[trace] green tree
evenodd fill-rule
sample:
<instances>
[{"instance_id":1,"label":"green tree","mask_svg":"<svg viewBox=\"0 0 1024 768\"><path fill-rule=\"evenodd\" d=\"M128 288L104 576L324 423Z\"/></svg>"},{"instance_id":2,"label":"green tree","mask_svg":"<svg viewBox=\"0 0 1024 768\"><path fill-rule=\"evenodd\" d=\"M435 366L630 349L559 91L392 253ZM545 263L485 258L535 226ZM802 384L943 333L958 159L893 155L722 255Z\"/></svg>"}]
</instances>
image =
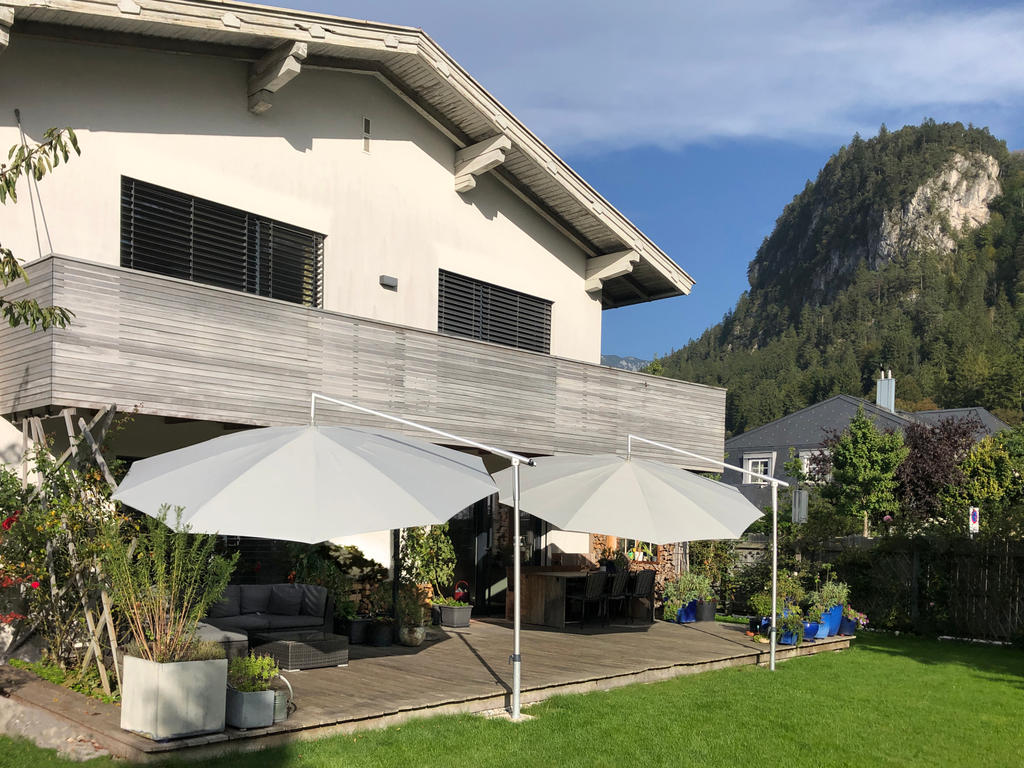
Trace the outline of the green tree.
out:
<instances>
[{"instance_id":1,"label":"green tree","mask_svg":"<svg viewBox=\"0 0 1024 768\"><path fill-rule=\"evenodd\" d=\"M77 139L71 128L47 130L41 143L34 145L19 144L12 147L8 154L8 163L0 165L0 204L17 203L17 183L24 175L31 175L37 182L61 163L69 161L71 150L80 155ZM66 327L73 315L70 310L57 306L42 307L35 299L12 300L0 295L0 313L12 327L26 325L33 330L40 329L44 330L53 326ZM28 283L28 277L11 250L0 244L0 288L8 286L13 281L21 279Z\"/></svg>"},{"instance_id":2,"label":"green tree","mask_svg":"<svg viewBox=\"0 0 1024 768\"><path fill-rule=\"evenodd\" d=\"M836 513L850 519L862 518L864 535L869 535L870 531L898 512L896 471L909 452L899 432L880 432L860 408L843 433L826 440L826 449L830 458L832 479L822 490L823 495L835 505Z\"/></svg>"}]
</instances>

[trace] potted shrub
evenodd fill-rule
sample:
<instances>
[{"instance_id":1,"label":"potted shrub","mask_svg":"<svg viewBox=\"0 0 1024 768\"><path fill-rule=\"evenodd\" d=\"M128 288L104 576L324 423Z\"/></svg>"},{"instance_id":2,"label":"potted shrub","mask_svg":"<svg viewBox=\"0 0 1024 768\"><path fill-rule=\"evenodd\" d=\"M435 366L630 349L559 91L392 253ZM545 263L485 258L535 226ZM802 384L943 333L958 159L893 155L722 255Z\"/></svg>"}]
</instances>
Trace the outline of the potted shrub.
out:
<instances>
[{"instance_id":1,"label":"potted shrub","mask_svg":"<svg viewBox=\"0 0 1024 768\"><path fill-rule=\"evenodd\" d=\"M394 637L394 626L392 614L391 582L378 581L372 589L367 599L369 604L372 618L367 626L366 633L366 644L377 647L386 647L392 645Z\"/></svg>"},{"instance_id":2,"label":"potted shrub","mask_svg":"<svg viewBox=\"0 0 1024 768\"><path fill-rule=\"evenodd\" d=\"M828 636L832 636L837 634L842 616L843 607L847 604L849 597L849 587L845 583L831 580L824 583L817 592L816 602L822 606L822 615L828 627Z\"/></svg>"},{"instance_id":3,"label":"potted shrub","mask_svg":"<svg viewBox=\"0 0 1024 768\"><path fill-rule=\"evenodd\" d=\"M426 624L428 616L428 607L423 592L418 586L410 584L404 584L400 587L399 598L399 640L402 645L413 647L419 646L424 642L426 635Z\"/></svg>"},{"instance_id":4,"label":"potted shrub","mask_svg":"<svg viewBox=\"0 0 1024 768\"><path fill-rule=\"evenodd\" d=\"M472 610L471 603L441 596L433 598L433 605L438 609L440 626L454 628L469 627Z\"/></svg>"},{"instance_id":5,"label":"potted shrub","mask_svg":"<svg viewBox=\"0 0 1024 768\"><path fill-rule=\"evenodd\" d=\"M679 606L676 613L676 620L682 623L697 621L714 621L715 598L710 579L704 575L691 571L681 573L676 579L666 582L663 592L663 599L675 606Z\"/></svg>"},{"instance_id":6,"label":"potted shrub","mask_svg":"<svg viewBox=\"0 0 1024 768\"><path fill-rule=\"evenodd\" d=\"M260 655L250 652L249 656L240 656L231 660L228 667L226 702L226 725L241 729L265 727L273 725L275 712L275 691L270 689L270 683L280 672L273 658L267 655Z\"/></svg>"},{"instance_id":7,"label":"potted shrub","mask_svg":"<svg viewBox=\"0 0 1024 768\"><path fill-rule=\"evenodd\" d=\"M804 627L803 618L798 608L794 606L785 609L784 614L777 618L779 635L777 641L779 644L798 645L802 642L804 635Z\"/></svg>"},{"instance_id":8,"label":"potted shrub","mask_svg":"<svg viewBox=\"0 0 1024 768\"><path fill-rule=\"evenodd\" d=\"M858 628L868 625L868 619L865 614L854 610L851 605L846 605L843 609L842 618L839 629L839 635L851 636L855 635Z\"/></svg>"},{"instance_id":9,"label":"potted shrub","mask_svg":"<svg viewBox=\"0 0 1024 768\"><path fill-rule=\"evenodd\" d=\"M125 653L122 667L121 728L158 740L222 731L225 723L227 664L221 645L201 642L195 638L196 625L212 604L221 598L237 559L218 556L214 551L216 536L194 534L180 524L181 508L176 509L175 528L166 526L167 510L164 506L158 518L145 518L131 542L113 522L104 534L103 565L111 586L111 595L134 640Z\"/></svg>"},{"instance_id":10,"label":"potted shrub","mask_svg":"<svg viewBox=\"0 0 1024 768\"><path fill-rule=\"evenodd\" d=\"M822 621L820 608L813 604L805 611L804 620L804 639L811 641L815 639Z\"/></svg>"},{"instance_id":11,"label":"potted shrub","mask_svg":"<svg viewBox=\"0 0 1024 768\"><path fill-rule=\"evenodd\" d=\"M717 601L710 578L701 574L696 574L693 580L694 590L696 597L696 621L701 622L710 621L714 621L717 605Z\"/></svg>"},{"instance_id":12,"label":"potted shrub","mask_svg":"<svg viewBox=\"0 0 1024 768\"><path fill-rule=\"evenodd\" d=\"M446 627L468 627L473 606L468 602L442 596L442 586L450 584L454 577L456 560L454 546L449 535L447 524L404 529L401 544L401 570L403 582L432 590L433 596L431 600L432 612L436 611L438 623Z\"/></svg>"}]
</instances>

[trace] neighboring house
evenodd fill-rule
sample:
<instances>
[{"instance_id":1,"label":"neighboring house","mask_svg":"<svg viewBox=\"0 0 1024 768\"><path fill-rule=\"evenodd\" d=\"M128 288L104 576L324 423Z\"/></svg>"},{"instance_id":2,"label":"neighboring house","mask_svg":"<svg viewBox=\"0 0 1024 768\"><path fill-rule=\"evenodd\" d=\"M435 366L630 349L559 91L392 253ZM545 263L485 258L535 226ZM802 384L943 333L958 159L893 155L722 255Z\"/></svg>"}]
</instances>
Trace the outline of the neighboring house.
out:
<instances>
[{"instance_id":1,"label":"neighboring house","mask_svg":"<svg viewBox=\"0 0 1024 768\"><path fill-rule=\"evenodd\" d=\"M860 407L879 430L903 430L911 423L935 424L946 418L975 418L981 425L977 439L1010 427L985 409L980 407L933 410L910 413L895 410L895 380L890 376L879 379L875 404L850 395L838 395L726 440L727 462L743 467L744 473L732 471L724 473L723 480L740 488L746 497L759 506L770 504L770 490L768 482L745 474L751 472L778 478L791 483L793 479L784 471L784 464L790 460L791 452L805 464L811 455L822 448L825 438L831 433L844 431Z\"/></svg>"},{"instance_id":2,"label":"neighboring house","mask_svg":"<svg viewBox=\"0 0 1024 768\"><path fill-rule=\"evenodd\" d=\"M425 34L416 29L230 2L99 0L6 0L0 11L0 147L19 142L15 108L31 141L53 126L73 126L83 152L40 184L41 207L24 186L19 204L0 207L4 245L26 260L31 286L10 285L5 293L69 307L76 315L68 330L0 329L0 413L18 426L26 415L54 416L63 407L90 413L110 403L138 415L114 440L112 452L126 458L144 457L246 427L307 422L310 392L319 391L526 454L621 451L630 432L718 458L723 455L725 390L601 367L601 311L690 292L693 279L525 127ZM509 539L489 503L461 514L453 524L462 571L483 591L502 583ZM537 522L527 527L538 558L590 549L587 534L551 532ZM324 423L381 425L364 416L324 407ZM386 561L391 540L385 535L358 540L369 553ZM63 421L48 417L47 428L59 439Z\"/></svg>"}]
</instances>

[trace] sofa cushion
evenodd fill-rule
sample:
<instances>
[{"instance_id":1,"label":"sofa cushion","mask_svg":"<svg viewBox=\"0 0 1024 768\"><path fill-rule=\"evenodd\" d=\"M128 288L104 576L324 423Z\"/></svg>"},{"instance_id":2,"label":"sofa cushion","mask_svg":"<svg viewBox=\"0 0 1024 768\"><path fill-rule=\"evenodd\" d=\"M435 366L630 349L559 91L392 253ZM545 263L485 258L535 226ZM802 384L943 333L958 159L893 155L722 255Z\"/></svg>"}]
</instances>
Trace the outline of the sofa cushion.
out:
<instances>
[{"instance_id":1,"label":"sofa cushion","mask_svg":"<svg viewBox=\"0 0 1024 768\"><path fill-rule=\"evenodd\" d=\"M318 585L311 585L306 584L300 585L303 592L303 597L301 609L301 614L303 615L323 618L325 613L327 593L326 588Z\"/></svg>"},{"instance_id":2,"label":"sofa cushion","mask_svg":"<svg viewBox=\"0 0 1024 768\"><path fill-rule=\"evenodd\" d=\"M270 626L269 620L269 616L265 614L254 614L243 614L238 616L213 619L206 619L206 623L219 629L231 631L247 631L265 629Z\"/></svg>"},{"instance_id":3,"label":"sofa cushion","mask_svg":"<svg viewBox=\"0 0 1024 768\"><path fill-rule=\"evenodd\" d=\"M206 622L200 622L197 626L195 634L198 639L205 642L230 643L247 643L248 638L246 633L218 627Z\"/></svg>"},{"instance_id":4,"label":"sofa cushion","mask_svg":"<svg viewBox=\"0 0 1024 768\"><path fill-rule=\"evenodd\" d=\"M220 600L212 605L209 610L208 615L211 618L220 618L239 615L241 613L240 596L240 589L239 585L228 585Z\"/></svg>"},{"instance_id":5,"label":"sofa cushion","mask_svg":"<svg viewBox=\"0 0 1024 768\"><path fill-rule=\"evenodd\" d=\"M241 614L264 613L268 612L269 603L272 589L271 585L241 585L241 596L240 600L241 610Z\"/></svg>"},{"instance_id":6,"label":"sofa cushion","mask_svg":"<svg viewBox=\"0 0 1024 768\"><path fill-rule=\"evenodd\" d=\"M303 602L304 590L300 586L292 584L279 584L272 586L267 612L272 615L293 617L299 615Z\"/></svg>"},{"instance_id":7,"label":"sofa cushion","mask_svg":"<svg viewBox=\"0 0 1024 768\"><path fill-rule=\"evenodd\" d=\"M323 626L323 619L320 617L297 615L293 616L288 616L269 614L264 617L268 622L268 628L273 629L288 629L304 627Z\"/></svg>"}]
</instances>

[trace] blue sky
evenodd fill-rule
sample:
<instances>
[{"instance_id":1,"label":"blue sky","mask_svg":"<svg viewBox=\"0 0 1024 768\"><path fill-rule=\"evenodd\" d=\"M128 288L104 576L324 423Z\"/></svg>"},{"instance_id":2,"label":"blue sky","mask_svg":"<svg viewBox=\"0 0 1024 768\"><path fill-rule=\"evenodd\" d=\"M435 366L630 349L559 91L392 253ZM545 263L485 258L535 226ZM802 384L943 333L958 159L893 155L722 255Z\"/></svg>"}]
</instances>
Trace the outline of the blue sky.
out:
<instances>
[{"instance_id":1,"label":"blue sky","mask_svg":"<svg viewBox=\"0 0 1024 768\"><path fill-rule=\"evenodd\" d=\"M871 137L883 121L891 129L929 117L987 126L1012 149L1024 148L1024 9L1022 3L878 2L837 3L814 0L688 2L681 0L521 0L511 3L471 3L448 0L278 0L282 5L422 28L479 81L697 280L692 295L604 312L602 352L648 358L680 347L722 318L747 286L746 267L784 206L855 131Z\"/></svg>"}]
</instances>

